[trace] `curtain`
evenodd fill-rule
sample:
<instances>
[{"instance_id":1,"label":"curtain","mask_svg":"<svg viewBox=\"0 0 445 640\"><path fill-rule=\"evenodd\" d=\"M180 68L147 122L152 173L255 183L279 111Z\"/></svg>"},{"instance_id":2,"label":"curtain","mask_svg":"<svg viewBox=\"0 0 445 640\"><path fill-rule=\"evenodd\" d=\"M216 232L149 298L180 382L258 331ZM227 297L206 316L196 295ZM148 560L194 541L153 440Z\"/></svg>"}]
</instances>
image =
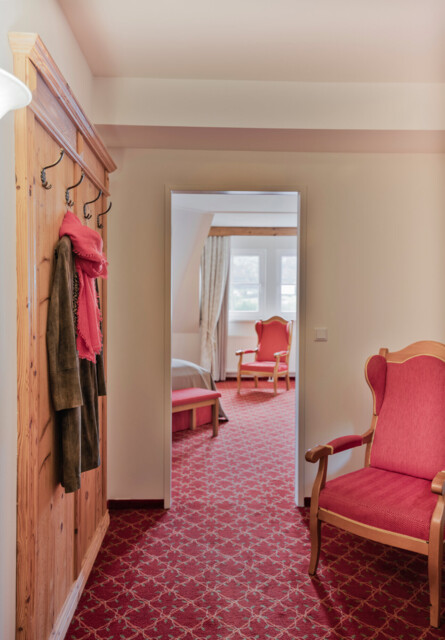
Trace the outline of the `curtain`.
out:
<instances>
[{"instance_id":1,"label":"curtain","mask_svg":"<svg viewBox=\"0 0 445 640\"><path fill-rule=\"evenodd\" d=\"M217 346L217 324L220 314L226 287L230 258L230 238L213 236L206 239L201 260L201 366L210 371L215 378L219 377Z\"/></svg>"},{"instance_id":2,"label":"curtain","mask_svg":"<svg viewBox=\"0 0 445 640\"><path fill-rule=\"evenodd\" d=\"M227 344L228 330L228 319L229 297L229 273L226 279L226 284L222 303L219 318L217 324L216 336L217 340L217 358L215 366L216 374L214 378L217 381L224 381L226 378Z\"/></svg>"}]
</instances>

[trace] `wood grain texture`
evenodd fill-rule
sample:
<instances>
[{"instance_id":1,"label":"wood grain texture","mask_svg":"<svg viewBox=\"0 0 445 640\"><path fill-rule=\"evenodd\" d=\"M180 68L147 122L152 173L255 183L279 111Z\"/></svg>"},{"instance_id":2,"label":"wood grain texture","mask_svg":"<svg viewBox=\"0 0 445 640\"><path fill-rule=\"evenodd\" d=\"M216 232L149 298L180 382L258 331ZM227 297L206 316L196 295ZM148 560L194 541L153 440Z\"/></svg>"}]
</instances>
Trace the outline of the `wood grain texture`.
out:
<instances>
[{"instance_id":1,"label":"wood grain texture","mask_svg":"<svg viewBox=\"0 0 445 640\"><path fill-rule=\"evenodd\" d=\"M211 236L283 236L297 236L297 227L222 227L214 226L211 227L208 235Z\"/></svg>"},{"instance_id":2,"label":"wood grain texture","mask_svg":"<svg viewBox=\"0 0 445 640\"><path fill-rule=\"evenodd\" d=\"M44 76L45 82L55 97L62 105L64 110L69 116L90 145L108 172L114 171L116 166L95 128L89 120L75 97L57 65L37 33L26 33L10 32L9 39L11 49L16 53L28 58Z\"/></svg>"},{"instance_id":3,"label":"wood grain texture","mask_svg":"<svg viewBox=\"0 0 445 640\"><path fill-rule=\"evenodd\" d=\"M49 638L63 638L108 524L106 488L106 437L104 401L99 399L101 457L104 467L82 474L82 489L74 494L66 494L59 481L58 435L50 396L46 342L46 327L54 259L54 250L59 237L59 229L66 210L65 188L76 182L83 167L89 168L84 181L70 193L74 203L73 210L85 224L96 229L96 214L102 211L106 201L105 195L94 205L90 205L91 220L83 220L83 203L97 196L98 175L104 191L108 192L108 176L104 163L107 153L97 154L103 143L90 138L95 132L86 128L86 117L78 113L79 107L66 85L65 97L76 110L75 118L64 100L54 94L54 87L63 86L51 59L44 60L46 51L38 38L25 34L14 39L14 73L32 89L35 100L28 108L17 111L15 117L17 213L17 283L18 447L17 509L17 612L16 638L23 640L45 640ZM61 141L67 152L61 163L52 169L49 178L52 188L45 191L40 182L40 169L59 157ZM104 316L104 347L106 351L106 298L102 297L102 309ZM40 108L45 117L37 115ZM79 157L83 164L74 161Z\"/></svg>"},{"instance_id":4,"label":"wood grain texture","mask_svg":"<svg viewBox=\"0 0 445 640\"><path fill-rule=\"evenodd\" d=\"M392 532L358 522L324 509L320 508L318 511L318 516L319 520L331 524L356 535L378 542L403 549L423 554L428 556L428 542L426 541L402 534Z\"/></svg>"}]
</instances>

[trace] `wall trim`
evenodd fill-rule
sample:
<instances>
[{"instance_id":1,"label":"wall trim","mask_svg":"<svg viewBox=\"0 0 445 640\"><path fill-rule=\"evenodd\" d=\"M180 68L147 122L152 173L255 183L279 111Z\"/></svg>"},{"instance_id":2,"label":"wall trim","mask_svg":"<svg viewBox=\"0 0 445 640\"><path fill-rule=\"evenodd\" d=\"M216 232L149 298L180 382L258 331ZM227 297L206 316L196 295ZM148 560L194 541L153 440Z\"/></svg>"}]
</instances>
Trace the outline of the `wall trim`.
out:
<instances>
[{"instance_id":1,"label":"wall trim","mask_svg":"<svg viewBox=\"0 0 445 640\"><path fill-rule=\"evenodd\" d=\"M161 499L128 499L124 500L118 499L109 499L107 502L108 509L112 510L129 509L155 509L164 508L164 501Z\"/></svg>"}]
</instances>

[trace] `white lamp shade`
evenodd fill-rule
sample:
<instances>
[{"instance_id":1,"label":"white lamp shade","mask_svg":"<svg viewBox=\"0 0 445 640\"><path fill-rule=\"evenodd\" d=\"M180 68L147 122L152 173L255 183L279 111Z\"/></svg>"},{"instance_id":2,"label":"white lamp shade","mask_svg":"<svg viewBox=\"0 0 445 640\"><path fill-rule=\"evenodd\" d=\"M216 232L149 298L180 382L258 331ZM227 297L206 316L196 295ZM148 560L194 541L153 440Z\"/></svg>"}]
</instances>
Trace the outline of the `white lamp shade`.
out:
<instances>
[{"instance_id":1,"label":"white lamp shade","mask_svg":"<svg viewBox=\"0 0 445 640\"><path fill-rule=\"evenodd\" d=\"M2 69L0 69L0 120L9 110L17 109L26 106L31 102L32 96L31 92L25 84L13 75Z\"/></svg>"}]
</instances>

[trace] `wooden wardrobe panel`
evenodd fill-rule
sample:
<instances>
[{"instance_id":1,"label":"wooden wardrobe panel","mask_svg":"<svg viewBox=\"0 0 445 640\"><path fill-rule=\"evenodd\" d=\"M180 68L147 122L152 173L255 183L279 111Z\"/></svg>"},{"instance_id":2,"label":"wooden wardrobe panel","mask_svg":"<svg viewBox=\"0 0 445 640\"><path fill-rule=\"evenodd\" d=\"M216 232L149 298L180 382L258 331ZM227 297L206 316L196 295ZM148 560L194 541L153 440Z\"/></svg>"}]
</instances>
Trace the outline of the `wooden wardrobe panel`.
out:
<instances>
[{"instance_id":1,"label":"wooden wardrobe panel","mask_svg":"<svg viewBox=\"0 0 445 640\"><path fill-rule=\"evenodd\" d=\"M52 93L46 84L40 73L37 73L37 85L33 97L34 106L46 114L47 118L73 148L76 149L76 137L77 131L75 125L64 110L62 105L55 100Z\"/></svg>"},{"instance_id":2,"label":"wooden wardrobe panel","mask_svg":"<svg viewBox=\"0 0 445 640\"><path fill-rule=\"evenodd\" d=\"M46 330L55 248L59 238L59 230L66 210L65 189L77 182L82 169L85 173L83 183L69 193L74 205L72 209L84 224L96 229L96 215L106 206L106 198L102 197L88 209L94 215L86 222L83 217L83 203L96 197L99 186L108 192L107 170L113 170L114 164L41 41L35 34L12 34L11 41L14 54L14 71L33 91L34 100L28 108L18 111L15 116L17 195L17 283L18 445L17 512L17 638L28 640L62 639L68 627L109 522L106 500L106 398L99 398L100 442L102 467L82 474L80 491L66 495L60 481L59 437L54 416L49 385ZM62 145L66 152L61 162L47 171L47 179L53 188L43 189L40 178L40 169L58 159ZM106 299L101 297L104 320L104 348L106 361ZM107 290L100 282L100 294ZM106 229L103 233L106 251Z\"/></svg>"},{"instance_id":3,"label":"wooden wardrobe panel","mask_svg":"<svg viewBox=\"0 0 445 640\"><path fill-rule=\"evenodd\" d=\"M38 470L37 573L39 577L39 588L36 594L37 627L42 630L42 637L49 637L55 622L56 617L67 597L74 578L73 556L74 552L74 496L66 494L60 484L59 440L50 399L46 342L46 327L54 258L54 250L59 238L59 230L66 208L64 201L65 185L73 184L74 164L70 158L64 158L60 164L48 172L48 178L53 186L50 190L43 189L37 182L35 193L35 203L37 215L36 256L36 267L35 271L38 306L37 328L38 336L38 425ZM59 146L40 125L36 123L35 130L36 166L43 166L58 158Z\"/></svg>"}]
</instances>

